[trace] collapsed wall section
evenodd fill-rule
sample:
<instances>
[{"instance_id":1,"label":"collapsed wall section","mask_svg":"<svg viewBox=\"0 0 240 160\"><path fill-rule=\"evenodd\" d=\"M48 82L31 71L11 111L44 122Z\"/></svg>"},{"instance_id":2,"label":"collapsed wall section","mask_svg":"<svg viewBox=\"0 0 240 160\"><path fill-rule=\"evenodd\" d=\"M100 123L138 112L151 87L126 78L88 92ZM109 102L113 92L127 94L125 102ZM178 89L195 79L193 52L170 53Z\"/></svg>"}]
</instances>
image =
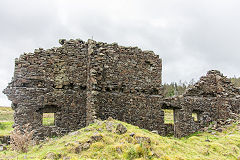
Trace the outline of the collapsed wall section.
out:
<instances>
[{"instance_id":1,"label":"collapsed wall section","mask_svg":"<svg viewBox=\"0 0 240 160\"><path fill-rule=\"evenodd\" d=\"M233 86L230 80L224 76L218 71L214 70L210 70L206 76L201 77L199 81L194 85L186 90L186 91L183 95L175 97L165 99L163 103L162 108L166 107L174 109L174 114L175 118L174 123L174 133L175 137L183 137L200 130L202 128L208 126L211 122L221 120L226 120L230 118L234 118L235 115L239 113L239 89ZM197 114L196 120L194 119L193 114Z\"/></svg>"}]
</instances>

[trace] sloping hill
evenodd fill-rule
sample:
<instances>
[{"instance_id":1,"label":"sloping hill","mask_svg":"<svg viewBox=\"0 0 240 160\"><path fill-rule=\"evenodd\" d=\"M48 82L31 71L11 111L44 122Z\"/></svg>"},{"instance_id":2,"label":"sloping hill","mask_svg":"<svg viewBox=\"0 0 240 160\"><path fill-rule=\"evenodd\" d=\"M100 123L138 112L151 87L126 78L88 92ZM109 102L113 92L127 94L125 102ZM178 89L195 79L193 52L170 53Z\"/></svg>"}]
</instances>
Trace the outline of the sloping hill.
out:
<instances>
[{"instance_id":1,"label":"sloping hill","mask_svg":"<svg viewBox=\"0 0 240 160\"><path fill-rule=\"evenodd\" d=\"M18 159L98 159L134 159L138 158L143 159L208 159L238 159L240 155L240 127L238 123L232 124L226 128L221 133L213 131L210 133L207 132L197 133L188 137L177 139L173 137L163 137L151 132L126 123L110 119L105 121L97 121L89 126L78 131L69 134L63 137L50 138L46 141L30 148L29 153L21 153L21 154L11 151L0 152L0 156L3 159L13 159L18 157Z\"/></svg>"}]
</instances>

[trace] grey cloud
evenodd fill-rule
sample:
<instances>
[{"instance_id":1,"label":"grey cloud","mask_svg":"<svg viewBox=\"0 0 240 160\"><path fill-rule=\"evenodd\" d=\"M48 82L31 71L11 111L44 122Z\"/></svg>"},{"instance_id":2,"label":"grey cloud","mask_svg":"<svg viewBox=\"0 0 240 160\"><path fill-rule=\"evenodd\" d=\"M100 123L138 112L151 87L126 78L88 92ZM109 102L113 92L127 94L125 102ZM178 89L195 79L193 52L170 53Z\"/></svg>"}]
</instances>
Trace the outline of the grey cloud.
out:
<instances>
[{"instance_id":1,"label":"grey cloud","mask_svg":"<svg viewBox=\"0 0 240 160\"><path fill-rule=\"evenodd\" d=\"M109 43L116 42L121 45L132 46L137 46L145 50L152 50L159 55L163 60L163 82L180 81L189 81L193 78L196 80L210 69L220 69L225 75L232 76L234 75L239 76L239 62L240 56L239 51L240 23L238 19L240 16L240 10L238 9L240 2L236 0L211 0L196 1L188 0L179 1L177 0L166 1L152 0L101 0L77 1L71 0L67 1L61 0L43 0L39 1L35 0L8 0L4 1L0 1L0 61L0 90L3 90L13 75L14 59L24 52L31 52L38 47L49 48L55 46L59 46L58 39L63 38L79 38L86 40L92 37L98 41L104 41ZM10 105L4 94L0 94L0 105Z\"/></svg>"}]
</instances>

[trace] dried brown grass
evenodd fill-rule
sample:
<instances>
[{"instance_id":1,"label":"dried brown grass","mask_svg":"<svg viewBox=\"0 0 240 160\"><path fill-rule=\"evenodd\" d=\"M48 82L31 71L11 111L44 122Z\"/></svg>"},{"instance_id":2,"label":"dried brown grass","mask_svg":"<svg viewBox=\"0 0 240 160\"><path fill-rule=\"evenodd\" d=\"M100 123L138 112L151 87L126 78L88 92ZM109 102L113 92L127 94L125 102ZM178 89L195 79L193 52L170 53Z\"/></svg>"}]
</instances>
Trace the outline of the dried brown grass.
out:
<instances>
[{"instance_id":1,"label":"dried brown grass","mask_svg":"<svg viewBox=\"0 0 240 160\"><path fill-rule=\"evenodd\" d=\"M15 129L11 132L10 139L10 144L12 149L18 152L22 152L26 153L28 150L29 146L33 144L34 143L33 139L33 135L34 131L31 128L29 124L27 124L22 127L15 127Z\"/></svg>"}]
</instances>

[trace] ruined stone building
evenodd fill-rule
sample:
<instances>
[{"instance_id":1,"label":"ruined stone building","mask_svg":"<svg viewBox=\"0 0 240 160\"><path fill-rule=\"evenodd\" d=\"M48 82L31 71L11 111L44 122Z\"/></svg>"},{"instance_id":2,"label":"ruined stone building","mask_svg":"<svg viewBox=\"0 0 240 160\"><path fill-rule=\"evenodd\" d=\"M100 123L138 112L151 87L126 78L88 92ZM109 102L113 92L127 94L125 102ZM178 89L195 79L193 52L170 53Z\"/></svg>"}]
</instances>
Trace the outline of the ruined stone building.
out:
<instances>
[{"instance_id":1,"label":"ruined stone building","mask_svg":"<svg viewBox=\"0 0 240 160\"><path fill-rule=\"evenodd\" d=\"M177 137L182 137L198 130L210 122L219 118L228 118L233 113L239 113L239 90L233 87L228 79L216 71L211 71L182 96L172 98L163 100L162 91L162 62L160 58L151 51L143 51L136 47L123 47L115 43L111 44L89 40L85 42L81 40L60 40L61 47L53 48L46 50L41 48L37 49L32 53L21 55L15 62L15 68L14 77L7 87L4 92L12 102L12 107L15 111L14 116L14 126L22 126L28 123L35 131L35 137L42 138L46 136L61 135L81 128L91 123L96 119L100 119L104 120L110 117L150 130L156 130L162 135L173 134ZM168 124L164 123L164 113L163 109L172 109L174 112L174 124ZM44 113L54 113L54 126L44 126L42 121ZM197 121L193 120L192 113L197 113Z\"/></svg>"},{"instance_id":2,"label":"ruined stone building","mask_svg":"<svg viewBox=\"0 0 240 160\"><path fill-rule=\"evenodd\" d=\"M187 89L185 93L181 96L173 97L165 99L161 108L167 108L173 109L174 113L174 135L177 137L182 137L188 135L197 131L206 126L211 122L219 120L226 120L230 118L234 118L236 114L240 114L240 89L233 86L230 80L224 76L218 71L214 70L210 70L206 76L201 77L199 81L193 86ZM197 119L192 118L193 113L197 114Z\"/></svg>"},{"instance_id":3,"label":"ruined stone building","mask_svg":"<svg viewBox=\"0 0 240 160\"><path fill-rule=\"evenodd\" d=\"M12 107L15 111L14 117L15 125L22 125L30 123L32 128L36 130L36 136L42 137L48 135L63 134L84 127L97 118L104 119L111 117L151 130L159 128L162 123L160 117L156 116L160 114L159 106L162 98L161 91L161 77L162 63L160 58L151 51L143 51L136 47L126 47L118 46L116 43L110 44L89 40L86 42L79 40L69 40L71 41L60 40L61 47L46 50L38 49L33 53L21 55L15 62L15 70L13 79L4 92L12 102ZM42 120L43 113L55 113L55 126L42 126Z\"/></svg>"}]
</instances>

